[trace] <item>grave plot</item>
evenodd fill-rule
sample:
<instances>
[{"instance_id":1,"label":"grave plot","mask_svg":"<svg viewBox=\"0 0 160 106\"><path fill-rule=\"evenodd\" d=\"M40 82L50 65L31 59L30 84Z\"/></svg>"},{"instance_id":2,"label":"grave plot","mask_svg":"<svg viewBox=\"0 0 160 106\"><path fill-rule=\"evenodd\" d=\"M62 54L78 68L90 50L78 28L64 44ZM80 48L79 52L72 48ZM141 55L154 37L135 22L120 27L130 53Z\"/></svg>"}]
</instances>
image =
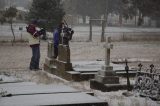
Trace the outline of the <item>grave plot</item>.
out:
<instances>
[{"instance_id":1,"label":"grave plot","mask_svg":"<svg viewBox=\"0 0 160 106\"><path fill-rule=\"evenodd\" d=\"M42 84L38 84L31 82L17 82L11 81L13 82L1 83L0 86L0 105L3 106L40 106L38 105L45 106L87 106L108 106L107 102L106 102L88 94L75 89L65 85L61 84L46 85ZM2 80L1 82L3 82Z\"/></svg>"},{"instance_id":2,"label":"grave plot","mask_svg":"<svg viewBox=\"0 0 160 106\"><path fill-rule=\"evenodd\" d=\"M54 52L53 44L52 42L48 42L48 55L46 59L45 58L44 70L48 72L56 75L65 79L72 81L78 81L87 80L93 78L96 72L94 69L94 71L90 70L88 71L84 71L83 69L80 71L76 71L76 70L75 67L74 69L70 60L70 49L68 45L66 45L60 44L59 47L58 52L59 50L58 59L54 59L53 57L54 55L53 50Z\"/></svg>"},{"instance_id":3,"label":"grave plot","mask_svg":"<svg viewBox=\"0 0 160 106\"><path fill-rule=\"evenodd\" d=\"M113 45L111 43L111 37L108 37L107 40L105 47L106 48L105 53L105 64L102 68L102 69L97 72L99 73L95 75L95 78L90 81L90 87L93 89L95 89L103 91L114 91L123 89L127 89L127 84L121 84L119 80L119 78L115 72L114 70L113 72L113 66L111 66L110 61L110 49L114 48L113 47ZM125 69L128 77L129 77L128 73L129 69L127 66L127 62L126 65Z\"/></svg>"},{"instance_id":4,"label":"grave plot","mask_svg":"<svg viewBox=\"0 0 160 106\"><path fill-rule=\"evenodd\" d=\"M104 66L104 62L105 61L95 61L89 62L88 61L80 62L82 61L76 62L71 63L70 58L70 50L69 46L61 44L59 46L59 54L57 59L55 59L53 58L54 54L53 42L48 42L48 55L45 60L44 66L44 70L50 73L54 74L63 78L67 80L74 81L81 81L93 79L98 72ZM122 65L110 64L113 66L113 70L117 75L118 76L126 76L125 67L126 66ZM136 72L135 70L130 69L129 75L131 76L135 76ZM108 58L108 56L110 57L110 53L105 55L107 56L105 57L106 61L105 62L108 61L110 62L110 58ZM109 46L112 47L112 45L107 46L107 44L106 43L105 48L108 48ZM109 48L110 51L111 48Z\"/></svg>"}]
</instances>

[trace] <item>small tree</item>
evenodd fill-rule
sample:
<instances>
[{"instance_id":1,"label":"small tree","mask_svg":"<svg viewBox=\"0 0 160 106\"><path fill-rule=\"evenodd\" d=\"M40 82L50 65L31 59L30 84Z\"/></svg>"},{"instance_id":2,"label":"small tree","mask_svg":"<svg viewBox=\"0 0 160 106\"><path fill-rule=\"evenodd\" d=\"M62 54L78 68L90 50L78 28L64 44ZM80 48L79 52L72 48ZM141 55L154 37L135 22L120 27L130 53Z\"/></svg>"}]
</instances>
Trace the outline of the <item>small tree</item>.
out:
<instances>
[{"instance_id":1,"label":"small tree","mask_svg":"<svg viewBox=\"0 0 160 106\"><path fill-rule=\"evenodd\" d=\"M41 24L40 22L39 25L41 27L47 28L45 29L52 31L54 26L56 26L62 21L63 17L65 14L62 7L61 0L46 0L48 1L44 0L33 0L32 5L31 7L27 18L29 19L27 20L38 19L36 20L41 20Z\"/></svg>"},{"instance_id":2,"label":"small tree","mask_svg":"<svg viewBox=\"0 0 160 106\"><path fill-rule=\"evenodd\" d=\"M13 44L15 41L15 36L13 28L13 18L16 17L17 13L17 9L13 7L9 7L11 8L6 9L4 16L8 19L7 20L11 27L11 29L13 36L12 47L13 45Z\"/></svg>"},{"instance_id":3,"label":"small tree","mask_svg":"<svg viewBox=\"0 0 160 106\"><path fill-rule=\"evenodd\" d=\"M0 13L0 23L2 26L5 21L6 21L4 15L5 11L1 10Z\"/></svg>"}]
</instances>

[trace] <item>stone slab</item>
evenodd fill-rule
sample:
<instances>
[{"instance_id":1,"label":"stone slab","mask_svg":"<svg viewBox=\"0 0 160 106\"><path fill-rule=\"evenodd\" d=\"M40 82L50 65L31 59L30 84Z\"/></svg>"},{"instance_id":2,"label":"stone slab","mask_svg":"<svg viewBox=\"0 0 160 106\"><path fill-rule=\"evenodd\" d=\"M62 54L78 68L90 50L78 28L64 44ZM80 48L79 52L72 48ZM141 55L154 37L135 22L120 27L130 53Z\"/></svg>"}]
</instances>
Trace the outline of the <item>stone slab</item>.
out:
<instances>
[{"instance_id":1,"label":"stone slab","mask_svg":"<svg viewBox=\"0 0 160 106\"><path fill-rule=\"evenodd\" d=\"M100 91L105 92L116 91L121 90L127 90L127 85L125 84L104 84L99 82L94 79L93 79L91 80L90 81L90 88L98 90L102 90ZM132 88L130 89L133 89L133 85L129 86Z\"/></svg>"},{"instance_id":2,"label":"stone slab","mask_svg":"<svg viewBox=\"0 0 160 106\"><path fill-rule=\"evenodd\" d=\"M63 78L70 81L81 81L80 78L80 72L70 71L66 71L64 74Z\"/></svg>"},{"instance_id":3,"label":"stone slab","mask_svg":"<svg viewBox=\"0 0 160 106\"><path fill-rule=\"evenodd\" d=\"M50 58L46 57L45 60L45 64L49 66L50 65L57 65L57 62L59 62L55 59Z\"/></svg>"},{"instance_id":4,"label":"stone slab","mask_svg":"<svg viewBox=\"0 0 160 106\"><path fill-rule=\"evenodd\" d=\"M68 71L72 71L72 63L67 63L62 61L58 61L57 64L57 71L65 71L63 72Z\"/></svg>"},{"instance_id":5,"label":"stone slab","mask_svg":"<svg viewBox=\"0 0 160 106\"><path fill-rule=\"evenodd\" d=\"M108 103L93 96L89 95L90 93L82 92L71 87L61 84L52 84L48 85L42 84L38 84L31 82L22 82L20 83L10 83L0 84L0 89L3 89L3 91L7 91L7 94L11 93L11 95L0 97L0 106L108 106Z\"/></svg>"},{"instance_id":6,"label":"stone slab","mask_svg":"<svg viewBox=\"0 0 160 106\"><path fill-rule=\"evenodd\" d=\"M0 102L1 106L51 106L49 105L56 106L108 106L107 102L104 102L104 101L97 98L84 93L61 93L57 94L45 94L41 95L43 94L35 95L25 95L9 97L4 97L0 99Z\"/></svg>"},{"instance_id":7,"label":"stone slab","mask_svg":"<svg viewBox=\"0 0 160 106\"><path fill-rule=\"evenodd\" d=\"M115 76L107 76L95 75L95 80L104 84L118 84L119 82L119 77Z\"/></svg>"},{"instance_id":8,"label":"stone slab","mask_svg":"<svg viewBox=\"0 0 160 106\"><path fill-rule=\"evenodd\" d=\"M48 65L44 63L44 66L43 67L46 72L48 72L52 74L54 74L57 69L57 67L52 65L48 66Z\"/></svg>"},{"instance_id":9,"label":"stone slab","mask_svg":"<svg viewBox=\"0 0 160 106\"><path fill-rule=\"evenodd\" d=\"M120 72L116 72L116 73L118 76L127 77L127 73L124 71ZM129 77L135 77L137 72L138 71L129 71Z\"/></svg>"},{"instance_id":10,"label":"stone slab","mask_svg":"<svg viewBox=\"0 0 160 106\"><path fill-rule=\"evenodd\" d=\"M72 61L72 65L74 70L76 71L83 72L87 72L85 71L90 72L90 71L93 72L98 72L100 70L105 70L104 61ZM118 72L124 72L125 70L125 65L121 65L117 64L119 65L111 63L111 66L113 66L113 71ZM131 67L129 71L137 71L135 69L131 69ZM112 67L107 68L110 69L112 70Z\"/></svg>"},{"instance_id":11,"label":"stone slab","mask_svg":"<svg viewBox=\"0 0 160 106\"><path fill-rule=\"evenodd\" d=\"M78 69L85 69L96 70L99 71L97 70L102 70L103 65L104 67L105 62L103 61L72 61L72 65L75 70ZM116 71L121 71L125 70L125 65L119 65L111 63L110 65L113 66L113 70Z\"/></svg>"},{"instance_id":12,"label":"stone slab","mask_svg":"<svg viewBox=\"0 0 160 106\"><path fill-rule=\"evenodd\" d=\"M117 74L113 71L109 71L102 70L98 71L98 74L104 76L115 76Z\"/></svg>"},{"instance_id":13,"label":"stone slab","mask_svg":"<svg viewBox=\"0 0 160 106\"><path fill-rule=\"evenodd\" d=\"M90 73L82 73L74 71L70 71L66 72L64 79L65 78L66 80L75 81L84 81L88 80L93 79L96 73L92 72L93 73L88 72Z\"/></svg>"},{"instance_id":14,"label":"stone slab","mask_svg":"<svg viewBox=\"0 0 160 106\"><path fill-rule=\"evenodd\" d=\"M85 68L87 69L81 68L72 68L77 72L98 72L100 70L96 69L89 69Z\"/></svg>"},{"instance_id":15,"label":"stone slab","mask_svg":"<svg viewBox=\"0 0 160 106\"><path fill-rule=\"evenodd\" d=\"M38 84L38 85L34 83L24 82L22 83L16 83L4 84L0 84L0 89L4 89L2 90L7 91L7 94L18 95L34 94L41 94L52 93L50 94L54 93L71 92L81 92L77 90L68 86L64 85L60 85L58 84L54 85L50 85Z\"/></svg>"},{"instance_id":16,"label":"stone slab","mask_svg":"<svg viewBox=\"0 0 160 106\"><path fill-rule=\"evenodd\" d=\"M102 66L102 70L109 71L113 71L113 66Z\"/></svg>"}]
</instances>

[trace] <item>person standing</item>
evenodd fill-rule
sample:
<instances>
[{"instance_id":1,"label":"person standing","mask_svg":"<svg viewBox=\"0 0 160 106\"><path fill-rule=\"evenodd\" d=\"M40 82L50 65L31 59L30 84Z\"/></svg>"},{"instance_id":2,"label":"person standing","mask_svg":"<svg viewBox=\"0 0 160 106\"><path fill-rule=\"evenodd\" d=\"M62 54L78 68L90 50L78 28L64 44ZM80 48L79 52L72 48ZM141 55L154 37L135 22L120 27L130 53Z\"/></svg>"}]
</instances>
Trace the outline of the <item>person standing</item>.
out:
<instances>
[{"instance_id":1,"label":"person standing","mask_svg":"<svg viewBox=\"0 0 160 106\"><path fill-rule=\"evenodd\" d=\"M64 23L60 23L56 29L54 30L53 37L54 53L54 59L56 59L58 55L58 46L62 39L61 36L62 29L64 25Z\"/></svg>"},{"instance_id":2,"label":"person standing","mask_svg":"<svg viewBox=\"0 0 160 106\"><path fill-rule=\"evenodd\" d=\"M40 57L40 37L42 34L40 30L37 26L37 23L39 23L35 20L34 20L26 27L28 34L29 32L28 41L29 39L29 44L32 50L32 55L29 68L31 69L29 70L36 70L34 71L41 70L39 67Z\"/></svg>"}]
</instances>

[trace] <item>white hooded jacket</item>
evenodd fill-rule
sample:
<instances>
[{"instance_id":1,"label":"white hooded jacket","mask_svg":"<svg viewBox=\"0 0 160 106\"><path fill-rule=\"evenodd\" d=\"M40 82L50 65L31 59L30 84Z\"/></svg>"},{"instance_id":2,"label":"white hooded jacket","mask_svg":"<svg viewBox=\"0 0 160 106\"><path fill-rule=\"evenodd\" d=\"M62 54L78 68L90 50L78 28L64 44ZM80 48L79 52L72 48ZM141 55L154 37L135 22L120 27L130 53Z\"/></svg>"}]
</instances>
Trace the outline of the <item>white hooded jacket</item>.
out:
<instances>
[{"instance_id":1,"label":"white hooded jacket","mask_svg":"<svg viewBox=\"0 0 160 106\"><path fill-rule=\"evenodd\" d=\"M28 36L29 45L32 46L30 45L40 44L40 37L34 37L34 35L33 35L29 33L28 33L27 37ZM36 27L36 30L38 30L40 29Z\"/></svg>"}]
</instances>

